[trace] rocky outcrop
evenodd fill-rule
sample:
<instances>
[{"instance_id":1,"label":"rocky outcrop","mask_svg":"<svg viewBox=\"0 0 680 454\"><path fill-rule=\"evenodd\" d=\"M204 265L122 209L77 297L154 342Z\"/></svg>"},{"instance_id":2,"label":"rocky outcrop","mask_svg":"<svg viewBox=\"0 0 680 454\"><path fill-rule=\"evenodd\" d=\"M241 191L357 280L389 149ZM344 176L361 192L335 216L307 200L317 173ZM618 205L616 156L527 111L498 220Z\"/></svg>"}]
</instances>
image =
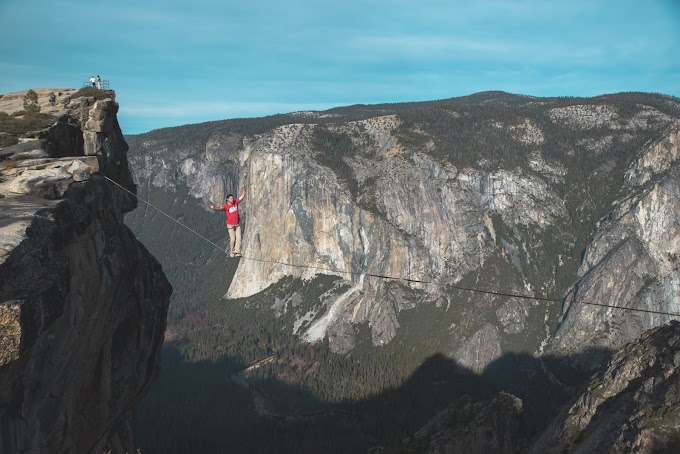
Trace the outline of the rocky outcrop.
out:
<instances>
[{"instance_id":1,"label":"rocky outcrop","mask_svg":"<svg viewBox=\"0 0 680 454\"><path fill-rule=\"evenodd\" d=\"M602 222L592 241L586 249L578 273L580 277L567 296L562 321L551 343L550 352L562 355L579 353L592 346L615 350L639 336L645 331L677 317L663 313L680 314L680 216L680 167L678 145L680 141L680 123L675 123L658 139L647 145L644 153L630 165L625 174L624 197L617 201L615 208ZM582 356L580 366L593 369L602 358ZM637 309L642 312L613 309L609 307L595 306L588 303Z\"/></svg>"},{"instance_id":2,"label":"rocky outcrop","mask_svg":"<svg viewBox=\"0 0 680 454\"><path fill-rule=\"evenodd\" d=\"M481 375L489 364L501 356L501 344L498 330L493 324L487 324L474 334L470 340L462 348L457 351L455 356L461 365Z\"/></svg>"},{"instance_id":3,"label":"rocky outcrop","mask_svg":"<svg viewBox=\"0 0 680 454\"><path fill-rule=\"evenodd\" d=\"M475 402L468 398L463 398L453 403L434 418L415 434L413 441L405 446L405 451L434 454L493 453L514 454L522 451L526 443L521 422L522 410L522 401L511 394L500 393L491 400Z\"/></svg>"},{"instance_id":4,"label":"rocky outcrop","mask_svg":"<svg viewBox=\"0 0 680 454\"><path fill-rule=\"evenodd\" d=\"M595 373L544 429L529 442L522 401L513 395L500 393L491 399L476 400L466 397L454 402L433 418L409 440L403 445L403 452L452 453L464 452L545 453L582 453L605 452L644 453L677 452L680 446L680 321L673 320L666 324L646 332L639 338L621 348Z\"/></svg>"},{"instance_id":5,"label":"rocky outcrop","mask_svg":"<svg viewBox=\"0 0 680 454\"><path fill-rule=\"evenodd\" d=\"M556 418L532 447L531 453L564 453L621 452L634 453L678 452L680 448L680 322L672 321L661 327L647 332L639 339L629 344L613 355L609 362L596 373L584 389Z\"/></svg>"},{"instance_id":6,"label":"rocky outcrop","mask_svg":"<svg viewBox=\"0 0 680 454\"><path fill-rule=\"evenodd\" d=\"M171 288L160 266L123 223L123 214L135 206L135 198L109 180L134 190L127 168L126 146L116 119L117 104L113 101L78 98L64 108L55 126L37 133L34 140L1 150L3 162L0 180L0 266L0 452L119 453L134 451L128 422L131 410L150 386L158 372L160 352Z\"/></svg>"}]
</instances>

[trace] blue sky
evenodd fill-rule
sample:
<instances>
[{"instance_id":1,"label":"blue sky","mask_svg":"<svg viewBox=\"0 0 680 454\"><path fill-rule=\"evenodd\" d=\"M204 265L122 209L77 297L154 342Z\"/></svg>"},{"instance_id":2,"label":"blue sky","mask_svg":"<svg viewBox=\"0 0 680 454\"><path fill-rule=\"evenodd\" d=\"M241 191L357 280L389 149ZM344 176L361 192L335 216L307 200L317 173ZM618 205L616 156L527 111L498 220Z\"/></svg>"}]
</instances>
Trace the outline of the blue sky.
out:
<instances>
[{"instance_id":1,"label":"blue sky","mask_svg":"<svg viewBox=\"0 0 680 454\"><path fill-rule=\"evenodd\" d=\"M78 87L94 73L109 81L120 104L119 120L124 133L133 134L168 126L239 117L254 117L301 110L321 110L340 105L432 100L466 95L489 89L536 96L588 96L625 91L640 91L662 93L680 97L680 0L572 0L534 1L346 0L333 2L321 0L191 0L120 0L104 2L75 0L0 0L0 93L43 87Z\"/></svg>"}]
</instances>

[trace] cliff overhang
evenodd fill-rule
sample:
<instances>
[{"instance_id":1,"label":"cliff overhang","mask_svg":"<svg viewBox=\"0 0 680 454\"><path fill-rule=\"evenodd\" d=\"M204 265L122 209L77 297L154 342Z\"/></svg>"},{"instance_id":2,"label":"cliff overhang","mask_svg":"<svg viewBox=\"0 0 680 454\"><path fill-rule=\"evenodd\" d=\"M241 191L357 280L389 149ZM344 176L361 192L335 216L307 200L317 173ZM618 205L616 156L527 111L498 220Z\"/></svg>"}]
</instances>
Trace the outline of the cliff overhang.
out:
<instances>
[{"instance_id":1,"label":"cliff overhang","mask_svg":"<svg viewBox=\"0 0 680 454\"><path fill-rule=\"evenodd\" d=\"M132 452L130 412L157 376L171 288L160 266L123 222L124 213L136 208L135 188L127 164L127 147L115 117L119 107L113 98L101 99L75 97L63 105L51 127L22 136L18 144L0 150L0 348L0 452Z\"/></svg>"}]
</instances>

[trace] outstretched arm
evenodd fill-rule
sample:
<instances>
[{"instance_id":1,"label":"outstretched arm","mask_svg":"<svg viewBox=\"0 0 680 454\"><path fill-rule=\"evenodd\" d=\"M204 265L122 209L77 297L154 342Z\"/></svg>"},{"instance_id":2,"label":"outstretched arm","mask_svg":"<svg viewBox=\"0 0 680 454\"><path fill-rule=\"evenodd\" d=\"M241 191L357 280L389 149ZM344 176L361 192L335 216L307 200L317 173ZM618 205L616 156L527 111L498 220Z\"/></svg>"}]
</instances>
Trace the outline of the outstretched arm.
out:
<instances>
[{"instance_id":1,"label":"outstretched arm","mask_svg":"<svg viewBox=\"0 0 680 454\"><path fill-rule=\"evenodd\" d=\"M241 194L239 198L242 201L245 196L245 183L241 183L243 184L241 186L242 190Z\"/></svg>"},{"instance_id":2,"label":"outstretched arm","mask_svg":"<svg viewBox=\"0 0 680 454\"><path fill-rule=\"evenodd\" d=\"M215 211L224 211L224 206L222 206L216 207L215 205L211 204L210 203L209 208Z\"/></svg>"}]
</instances>

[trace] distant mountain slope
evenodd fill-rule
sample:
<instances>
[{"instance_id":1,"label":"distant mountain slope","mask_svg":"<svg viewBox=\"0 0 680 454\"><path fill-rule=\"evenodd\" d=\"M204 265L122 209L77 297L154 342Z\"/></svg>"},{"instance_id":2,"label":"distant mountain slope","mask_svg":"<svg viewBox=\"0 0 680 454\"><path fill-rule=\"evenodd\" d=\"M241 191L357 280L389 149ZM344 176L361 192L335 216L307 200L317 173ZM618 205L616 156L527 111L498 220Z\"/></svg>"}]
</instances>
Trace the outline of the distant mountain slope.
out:
<instances>
[{"instance_id":1,"label":"distant mountain slope","mask_svg":"<svg viewBox=\"0 0 680 454\"><path fill-rule=\"evenodd\" d=\"M244 258L238 262L150 208L132 213L126 221L163 265L175 288L169 326L175 338L183 339L194 359L214 357L211 348L237 356L240 347L222 347L221 341L248 329L231 323L229 314L258 307L258 317L270 317L277 333L258 333L258 351L283 353L311 345L353 358L377 357L376 376L404 379L427 357L440 353L518 395L536 421L556 398L537 398L528 385L548 380L558 390L577 384L569 372L526 359L504 362L511 355L551 355L550 366L559 357L589 372L614 350L652 327L666 322L670 316L583 305L579 301L663 312L677 312L677 256L677 140L680 100L660 94L624 93L587 98L540 98L489 91L465 97L428 102L349 106L321 112L299 112L256 119L227 120L165 129L127 138L139 195L224 248L226 241L223 214L207 211L208 203L220 203L244 181L248 192L241 207L244 224ZM272 379L305 381L311 375L320 390L334 388L334 374L301 358L300 369L291 370L283 361L271 366ZM348 365L341 373L354 374L355 388L335 387L336 398L371 394L382 387L361 381L370 366ZM208 306L226 294L224 312ZM526 368L526 376L493 365ZM513 294L546 298L541 300L509 296Z\"/></svg>"},{"instance_id":2,"label":"distant mountain slope","mask_svg":"<svg viewBox=\"0 0 680 454\"><path fill-rule=\"evenodd\" d=\"M415 277L449 283L475 282L477 287L525 294L561 297L575 280L581 254L596 229L596 223L613 208L613 203L626 189L623 176L644 151L646 143L662 135L680 112L676 98L635 93L586 98L537 98L497 92L485 92L461 98L430 102L345 107L322 112L297 113L250 120L231 120L167 129L129 138L133 167L141 187L172 192L182 184L206 206L210 200L219 202L245 178L248 184L244 246L253 258L337 269L354 283L351 297L297 316L309 318L309 327L333 306L333 320L325 320L339 352L351 348L351 336L339 335L350 324L370 321L376 343L389 342L396 332L399 311L413 305L407 295L425 290L428 302L462 297L461 304L477 306L476 295L458 294L445 286L403 289L404 297L394 300L384 292L384 282L361 278L362 273ZM228 294L236 297L255 294L285 276L313 276L314 270L243 260ZM527 302L496 298L483 317L477 318L460 338L468 339L487 322L506 332L499 312L545 312L545 304L525 306ZM545 337L546 327L534 327L533 340L519 342L533 352ZM558 314L553 306L542 317L551 325ZM492 342L512 343L513 336ZM139 229L140 218L130 222Z\"/></svg>"},{"instance_id":3,"label":"distant mountain slope","mask_svg":"<svg viewBox=\"0 0 680 454\"><path fill-rule=\"evenodd\" d=\"M629 166L624 177L621 195L606 218L601 221L595 234L585 251L578 272L579 278L567 296L563 320L553 339L551 350L560 353L575 353L594 346L617 348L634 339L648 329L664 323L673 318L667 314L680 314L680 192L680 122L675 122L656 140L646 145ZM584 304L580 302L640 309L634 312ZM594 358L586 366L593 369L602 358Z\"/></svg>"}]
</instances>

